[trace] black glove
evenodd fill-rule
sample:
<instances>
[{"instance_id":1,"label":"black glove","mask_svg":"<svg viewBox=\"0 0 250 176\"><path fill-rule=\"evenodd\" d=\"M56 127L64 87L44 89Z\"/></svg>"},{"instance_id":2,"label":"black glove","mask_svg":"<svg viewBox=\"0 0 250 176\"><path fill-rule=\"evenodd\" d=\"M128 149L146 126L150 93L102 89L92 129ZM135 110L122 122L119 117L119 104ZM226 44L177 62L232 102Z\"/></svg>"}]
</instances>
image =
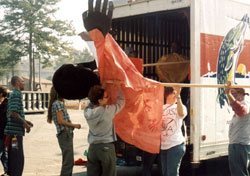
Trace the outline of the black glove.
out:
<instances>
[{"instance_id":1,"label":"black glove","mask_svg":"<svg viewBox=\"0 0 250 176\"><path fill-rule=\"evenodd\" d=\"M82 14L83 22L85 27L87 31L90 31L97 28L98 29L103 33L104 38L109 31L111 27L113 10L114 9L113 4L113 2L109 2L108 4L108 0L104 0L103 5L102 12L100 8L101 6L101 1L103 0L96 0L96 5L94 10L93 7L93 0L89 0L88 3L89 9ZM108 14L106 14L107 8L108 5Z\"/></svg>"},{"instance_id":2,"label":"black glove","mask_svg":"<svg viewBox=\"0 0 250 176\"><path fill-rule=\"evenodd\" d=\"M88 68L84 67L81 65L75 66L71 64L64 64L54 73L52 81L55 89L62 98L69 99L82 99L87 97L90 88L95 85L100 85L99 77L93 72Z\"/></svg>"}]
</instances>

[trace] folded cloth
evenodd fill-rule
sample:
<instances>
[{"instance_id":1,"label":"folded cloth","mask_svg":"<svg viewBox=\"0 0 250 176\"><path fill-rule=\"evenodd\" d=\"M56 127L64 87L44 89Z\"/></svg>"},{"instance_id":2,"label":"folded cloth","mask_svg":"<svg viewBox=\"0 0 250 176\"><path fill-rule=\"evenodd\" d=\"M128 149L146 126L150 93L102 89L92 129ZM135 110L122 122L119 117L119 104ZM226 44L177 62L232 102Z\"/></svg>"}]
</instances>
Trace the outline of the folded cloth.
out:
<instances>
[{"instance_id":1,"label":"folded cloth","mask_svg":"<svg viewBox=\"0 0 250 176\"><path fill-rule=\"evenodd\" d=\"M86 166L87 165L87 161L83 160L80 158L74 162L74 165L81 165Z\"/></svg>"}]
</instances>

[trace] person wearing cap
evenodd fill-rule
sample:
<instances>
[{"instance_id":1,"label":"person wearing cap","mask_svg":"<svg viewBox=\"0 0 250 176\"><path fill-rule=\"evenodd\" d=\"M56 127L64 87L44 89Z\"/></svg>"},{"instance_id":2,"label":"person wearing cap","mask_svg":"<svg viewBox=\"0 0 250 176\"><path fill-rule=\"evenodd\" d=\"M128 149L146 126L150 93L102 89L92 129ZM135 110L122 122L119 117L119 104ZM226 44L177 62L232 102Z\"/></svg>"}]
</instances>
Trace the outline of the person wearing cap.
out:
<instances>
[{"instance_id":1,"label":"person wearing cap","mask_svg":"<svg viewBox=\"0 0 250 176\"><path fill-rule=\"evenodd\" d=\"M231 81L228 81L226 86L225 88L225 92L228 98L230 104L234 113L229 128L229 145L228 152L229 166L231 174L231 176L245 176L249 175L248 170L249 163L250 157L250 103L245 100L245 95L248 95L243 88L230 88L231 84Z\"/></svg>"}]
</instances>

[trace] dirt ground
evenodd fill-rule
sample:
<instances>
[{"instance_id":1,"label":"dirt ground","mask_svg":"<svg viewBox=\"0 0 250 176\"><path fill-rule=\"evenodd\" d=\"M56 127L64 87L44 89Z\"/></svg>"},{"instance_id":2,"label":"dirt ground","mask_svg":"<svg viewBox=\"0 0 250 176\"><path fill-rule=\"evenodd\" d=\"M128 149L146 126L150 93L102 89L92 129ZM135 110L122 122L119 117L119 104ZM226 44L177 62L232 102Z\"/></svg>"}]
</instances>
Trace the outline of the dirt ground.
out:
<instances>
[{"instance_id":1,"label":"dirt ground","mask_svg":"<svg viewBox=\"0 0 250 176\"><path fill-rule=\"evenodd\" d=\"M61 153L56 136L56 129L54 124L48 124L46 120L46 114L30 114L26 115L26 119L31 121L34 125L30 133L26 134L24 138L24 146L25 164L24 169L23 176L58 176L60 173L62 159L61 157ZM84 156L84 151L88 149L87 134L88 136L88 126L84 118L82 110L68 110L71 119L73 123L80 123L82 127L81 129L74 129L74 159L83 158L81 159L86 160L86 156ZM121 167L117 166L117 170L118 176L134 176L141 175L141 167ZM74 166L73 172L73 176L86 176L86 166ZM0 163L0 174L4 172L1 164Z\"/></svg>"}]
</instances>

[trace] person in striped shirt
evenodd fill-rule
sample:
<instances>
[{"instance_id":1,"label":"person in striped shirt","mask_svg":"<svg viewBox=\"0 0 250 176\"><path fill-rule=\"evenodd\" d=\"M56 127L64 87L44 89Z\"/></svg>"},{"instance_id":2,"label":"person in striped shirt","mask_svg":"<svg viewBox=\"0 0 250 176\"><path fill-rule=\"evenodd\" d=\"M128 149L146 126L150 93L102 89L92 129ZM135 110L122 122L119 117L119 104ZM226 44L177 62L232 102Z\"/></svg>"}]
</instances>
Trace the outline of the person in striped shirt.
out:
<instances>
[{"instance_id":1,"label":"person in striped shirt","mask_svg":"<svg viewBox=\"0 0 250 176\"><path fill-rule=\"evenodd\" d=\"M12 92L9 97L7 109L7 122L4 133L7 135L7 139L6 139L8 144L7 146L8 150L9 166L8 174L12 176L21 176L23 171L24 165L23 139L23 137L25 134L25 128L27 133L29 133L33 124L25 119L23 104L22 95L21 91L24 90L24 81L21 77L17 76L13 76L11 80L11 84L14 88Z\"/></svg>"}]
</instances>

